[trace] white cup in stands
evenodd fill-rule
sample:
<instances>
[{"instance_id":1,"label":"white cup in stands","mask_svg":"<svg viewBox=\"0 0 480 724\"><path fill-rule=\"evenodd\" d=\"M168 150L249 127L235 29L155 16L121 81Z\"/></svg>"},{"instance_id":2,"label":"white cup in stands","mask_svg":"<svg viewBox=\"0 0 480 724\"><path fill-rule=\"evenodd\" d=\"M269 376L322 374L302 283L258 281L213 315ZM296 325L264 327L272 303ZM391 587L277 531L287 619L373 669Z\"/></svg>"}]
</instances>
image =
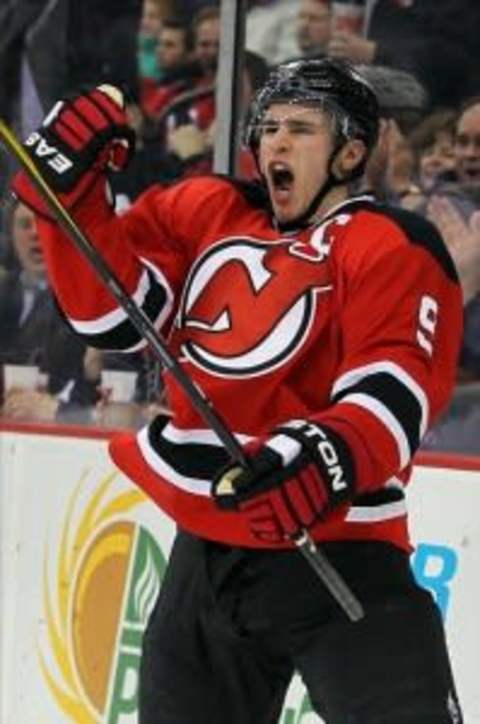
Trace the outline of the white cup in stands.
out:
<instances>
[{"instance_id":1,"label":"white cup in stands","mask_svg":"<svg viewBox=\"0 0 480 724\"><path fill-rule=\"evenodd\" d=\"M38 366L28 365L6 364L4 366L4 388L6 393L13 388L19 388L29 390L34 390L39 387L41 380Z\"/></svg>"},{"instance_id":2,"label":"white cup in stands","mask_svg":"<svg viewBox=\"0 0 480 724\"><path fill-rule=\"evenodd\" d=\"M116 402L127 403L133 401L137 376L137 372L118 370L102 370L101 375L101 386L109 402Z\"/></svg>"}]
</instances>

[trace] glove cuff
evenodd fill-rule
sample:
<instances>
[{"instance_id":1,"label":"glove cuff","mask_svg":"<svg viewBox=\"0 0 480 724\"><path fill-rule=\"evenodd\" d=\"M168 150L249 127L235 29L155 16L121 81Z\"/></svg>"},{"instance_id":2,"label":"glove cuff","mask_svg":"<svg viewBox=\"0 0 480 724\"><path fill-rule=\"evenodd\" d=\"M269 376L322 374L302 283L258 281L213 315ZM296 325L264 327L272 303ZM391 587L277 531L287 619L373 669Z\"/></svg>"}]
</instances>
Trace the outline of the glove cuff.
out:
<instances>
[{"instance_id":1,"label":"glove cuff","mask_svg":"<svg viewBox=\"0 0 480 724\"><path fill-rule=\"evenodd\" d=\"M47 203L37 190L25 171L19 170L15 175L11 183L11 189L13 194L24 204L39 216L56 223L57 219L54 215ZM98 193L100 188L102 194L106 194L106 177L97 170L93 169L87 172L71 193L59 193L58 196L64 207L70 211L88 194L93 193Z\"/></svg>"}]
</instances>

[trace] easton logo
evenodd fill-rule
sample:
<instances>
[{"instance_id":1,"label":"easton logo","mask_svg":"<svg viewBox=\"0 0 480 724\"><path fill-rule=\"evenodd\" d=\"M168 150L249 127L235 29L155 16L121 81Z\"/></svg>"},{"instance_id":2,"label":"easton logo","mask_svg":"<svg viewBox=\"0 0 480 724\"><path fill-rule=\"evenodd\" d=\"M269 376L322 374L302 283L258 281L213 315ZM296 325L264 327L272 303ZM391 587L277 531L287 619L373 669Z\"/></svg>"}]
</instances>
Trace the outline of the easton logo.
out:
<instances>
[{"instance_id":1,"label":"easton logo","mask_svg":"<svg viewBox=\"0 0 480 724\"><path fill-rule=\"evenodd\" d=\"M51 167L57 174L62 174L71 169L73 165L71 161L54 146L49 145L40 133L36 132L32 132L25 142L25 145L33 149L35 155L39 158L46 160L47 165Z\"/></svg>"},{"instance_id":2,"label":"easton logo","mask_svg":"<svg viewBox=\"0 0 480 724\"><path fill-rule=\"evenodd\" d=\"M326 259L293 253L298 250L299 242L295 240L272 242L265 242L247 238L229 238L215 245L197 260L188 278L177 321L183 352L197 365L220 376L254 376L268 372L283 364L294 355L305 342L315 317L318 294L332 290Z\"/></svg>"},{"instance_id":3,"label":"easton logo","mask_svg":"<svg viewBox=\"0 0 480 724\"><path fill-rule=\"evenodd\" d=\"M321 427L314 424L301 420L297 421L292 421L286 426L301 430L302 434L307 438L310 438L316 445L317 450L324 463L333 493L339 493L348 489L348 484L345 480L344 470L340 463L339 457L335 448L325 432Z\"/></svg>"}]
</instances>

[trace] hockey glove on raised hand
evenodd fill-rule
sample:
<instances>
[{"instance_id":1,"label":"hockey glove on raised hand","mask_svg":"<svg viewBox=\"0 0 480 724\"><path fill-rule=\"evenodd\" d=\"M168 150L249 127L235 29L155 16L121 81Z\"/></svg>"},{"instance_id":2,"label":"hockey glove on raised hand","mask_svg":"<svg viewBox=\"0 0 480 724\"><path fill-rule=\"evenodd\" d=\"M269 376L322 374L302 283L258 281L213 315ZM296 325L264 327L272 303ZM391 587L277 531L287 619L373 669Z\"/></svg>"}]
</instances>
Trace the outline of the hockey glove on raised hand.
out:
<instances>
[{"instance_id":1,"label":"hockey glove on raised hand","mask_svg":"<svg viewBox=\"0 0 480 724\"><path fill-rule=\"evenodd\" d=\"M124 108L123 94L113 86L105 85L58 102L52 109L39 129L31 133L24 145L47 183L53 191L61 195L63 203L69 208L89 190L101 172L107 169L118 171L125 167L133 152L135 144L135 133L129 125ZM12 187L17 196L37 213L48 215L45 204L25 172L21 171L16 175Z\"/></svg>"},{"instance_id":2,"label":"hockey glove on raised hand","mask_svg":"<svg viewBox=\"0 0 480 724\"><path fill-rule=\"evenodd\" d=\"M273 542L296 538L303 530L308 529L329 511L353 498L355 473L351 452L342 438L329 428L306 421L295 421L274 430L272 437L258 439L246 445L245 450L250 463L247 469L234 464L220 472L213 484L212 493L217 505L224 510L241 510L246 514L252 532L258 539Z\"/></svg>"}]
</instances>

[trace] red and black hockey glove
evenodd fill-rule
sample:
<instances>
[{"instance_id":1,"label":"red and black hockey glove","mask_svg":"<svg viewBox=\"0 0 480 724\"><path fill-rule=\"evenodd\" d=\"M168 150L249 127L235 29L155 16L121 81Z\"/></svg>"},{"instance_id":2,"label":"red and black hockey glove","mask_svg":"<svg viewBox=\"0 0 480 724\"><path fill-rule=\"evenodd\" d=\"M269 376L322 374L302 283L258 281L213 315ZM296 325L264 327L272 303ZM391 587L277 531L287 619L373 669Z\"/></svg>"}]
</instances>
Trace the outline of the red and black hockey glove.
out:
<instances>
[{"instance_id":1,"label":"red and black hockey glove","mask_svg":"<svg viewBox=\"0 0 480 724\"><path fill-rule=\"evenodd\" d=\"M133 152L135 144L135 133L128 123L121 92L112 86L101 86L90 91L58 102L52 109L39 129L31 133L24 145L48 184L55 192L61 195L63 201L69 208L88 191L99 175L107 169L118 171L125 167ZM13 190L22 201L39 213L46 213L46 206L26 174L22 171L16 175L12 185Z\"/></svg>"},{"instance_id":2,"label":"red and black hockey glove","mask_svg":"<svg viewBox=\"0 0 480 724\"><path fill-rule=\"evenodd\" d=\"M256 440L245 447L250 463L248 469L232 465L220 472L213 484L212 493L217 505L224 510L241 510L247 515L252 533L263 541L276 542L298 536L304 529L308 529L332 509L351 500L354 496L355 468L350 450L342 438L329 428L302 420L290 423L274 430L271 437Z\"/></svg>"}]
</instances>

